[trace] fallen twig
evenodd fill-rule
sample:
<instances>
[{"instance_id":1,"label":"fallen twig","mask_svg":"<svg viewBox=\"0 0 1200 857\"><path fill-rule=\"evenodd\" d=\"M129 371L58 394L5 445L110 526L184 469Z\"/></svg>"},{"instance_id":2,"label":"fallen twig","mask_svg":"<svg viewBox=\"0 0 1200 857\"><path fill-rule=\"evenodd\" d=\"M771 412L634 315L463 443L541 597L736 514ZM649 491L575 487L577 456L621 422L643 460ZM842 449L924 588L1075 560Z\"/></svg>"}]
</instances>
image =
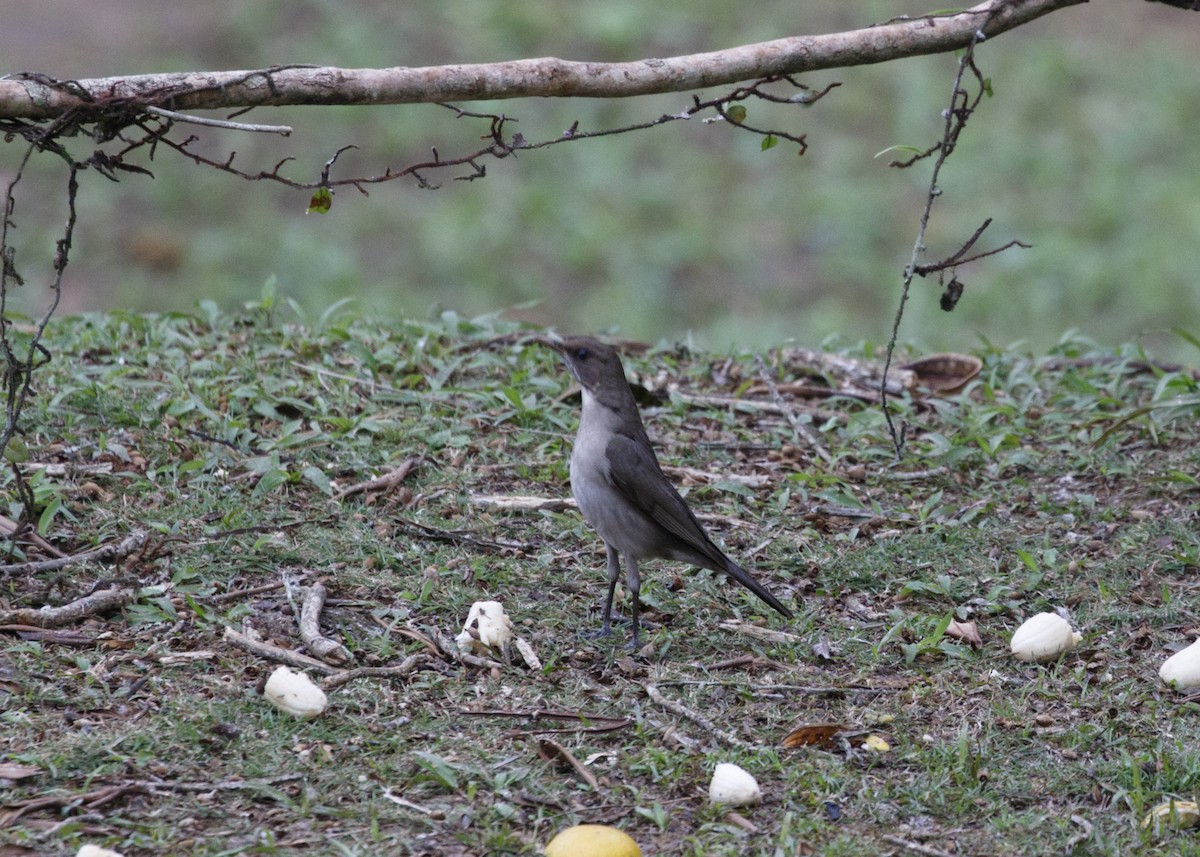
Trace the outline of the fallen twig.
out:
<instances>
[{"instance_id":1,"label":"fallen twig","mask_svg":"<svg viewBox=\"0 0 1200 857\"><path fill-rule=\"evenodd\" d=\"M324 584L317 582L307 589L300 616L299 627L300 637L311 654L332 665L342 667L352 662L352 655L346 647L337 641L322 635L320 629L320 615L324 605L327 593Z\"/></svg>"},{"instance_id":2,"label":"fallen twig","mask_svg":"<svg viewBox=\"0 0 1200 857\"><path fill-rule=\"evenodd\" d=\"M882 838L887 842L929 857L956 857L952 853L913 841L904 839L898 836L891 834L885 834Z\"/></svg>"},{"instance_id":3,"label":"fallen twig","mask_svg":"<svg viewBox=\"0 0 1200 857\"><path fill-rule=\"evenodd\" d=\"M756 750L756 746L719 727L709 719L676 701L668 699L660 692L655 684L648 682L641 685L653 702L677 715L692 721L698 725L708 733L735 747L748 750Z\"/></svg>"},{"instance_id":4,"label":"fallen twig","mask_svg":"<svg viewBox=\"0 0 1200 857\"><path fill-rule=\"evenodd\" d=\"M393 490L415 470L421 460L417 457L411 457L389 472L376 477L350 486L337 492L332 496L336 501L360 493L384 491L384 492Z\"/></svg>"},{"instance_id":5,"label":"fallen twig","mask_svg":"<svg viewBox=\"0 0 1200 857\"><path fill-rule=\"evenodd\" d=\"M302 774L287 774L279 776L256 780L229 780L218 782L173 782L161 780L139 780L101 787L82 794L69 793L32 798L7 804L4 808L8 811L0 815L0 829L10 826L25 814L45 809L55 809L61 812L76 809L96 809L129 794L155 794L161 792L186 792L203 793L215 791L234 791L252 789L274 788L281 784L302 779Z\"/></svg>"},{"instance_id":6,"label":"fallen twig","mask_svg":"<svg viewBox=\"0 0 1200 857\"><path fill-rule=\"evenodd\" d=\"M0 515L0 533L7 536L14 541L19 538L27 540L42 550L57 558L63 558L68 555L59 550L39 535L31 525L23 525L5 516Z\"/></svg>"},{"instance_id":7,"label":"fallen twig","mask_svg":"<svg viewBox=\"0 0 1200 857\"><path fill-rule=\"evenodd\" d=\"M43 628L52 628L76 622L85 617L100 614L123 606L135 600L138 594L136 590L123 588L117 588L97 591L60 607L20 608L0 612L0 625L32 625Z\"/></svg>"},{"instance_id":8,"label":"fallen twig","mask_svg":"<svg viewBox=\"0 0 1200 857\"><path fill-rule=\"evenodd\" d=\"M832 457L824 441L812 425L801 422L790 405L782 397L774 379L761 355L756 353L754 357L762 382L766 385L772 400L780 409L792 429L797 442L805 442L815 455L827 463L832 461Z\"/></svg>"},{"instance_id":9,"label":"fallen twig","mask_svg":"<svg viewBox=\"0 0 1200 857\"><path fill-rule=\"evenodd\" d=\"M119 561L140 550L146 543L148 536L147 531L135 530L118 543L105 545L95 549L74 555L60 557L55 559L6 565L0 565L0 575L8 573L28 573L55 570L77 564L95 561Z\"/></svg>"},{"instance_id":10,"label":"fallen twig","mask_svg":"<svg viewBox=\"0 0 1200 857\"><path fill-rule=\"evenodd\" d=\"M534 720L544 719L562 721L579 721L585 724L592 723L604 725L582 726L575 729L525 730L525 734L572 732L605 732L618 730L632 725L634 721L629 718L620 718L582 713L537 709L527 711L495 709L484 709L480 710L460 709L461 714L471 716L507 717Z\"/></svg>"},{"instance_id":11,"label":"fallen twig","mask_svg":"<svg viewBox=\"0 0 1200 857\"><path fill-rule=\"evenodd\" d=\"M343 671L335 673L322 680L321 684L324 690L335 689L355 679L366 677L389 678L406 677L412 674L421 665L427 662L427 656L423 654L415 654L407 657L399 664L394 666L362 667Z\"/></svg>"},{"instance_id":12,"label":"fallen twig","mask_svg":"<svg viewBox=\"0 0 1200 857\"><path fill-rule=\"evenodd\" d=\"M568 750L564 746L549 738L539 739L539 756L547 761L564 763L578 774L588 785L594 791L600 791L599 783L594 775Z\"/></svg>"},{"instance_id":13,"label":"fallen twig","mask_svg":"<svg viewBox=\"0 0 1200 857\"><path fill-rule=\"evenodd\" d=\"M303 669L310 669L323 675L331 675L338 672L337 668L309 656L257 640L230 627L225 628L224 639L232 644L264 659Z\"/></svg>"}]
</instances>

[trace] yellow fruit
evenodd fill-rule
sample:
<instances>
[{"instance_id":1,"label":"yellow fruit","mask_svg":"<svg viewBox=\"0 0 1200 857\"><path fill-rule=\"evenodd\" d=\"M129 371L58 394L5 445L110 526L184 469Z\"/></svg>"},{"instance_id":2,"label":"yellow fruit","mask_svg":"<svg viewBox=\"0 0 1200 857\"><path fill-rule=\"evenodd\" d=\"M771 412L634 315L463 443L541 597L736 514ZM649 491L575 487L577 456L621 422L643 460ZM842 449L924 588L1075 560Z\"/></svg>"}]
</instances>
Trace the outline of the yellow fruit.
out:
<instances>
[{"instance_id":1,"label":"yellow fruit","mask_svg":"<svg viewBox=\"0 0 1200 857\"><path fill-rule=\"evenodd\" d=\"M549 842L545 849L545 857L641 857L641 850L635 841L621 830L605 825L584 824L562 830Z\"/></svg>"}]
</instances>

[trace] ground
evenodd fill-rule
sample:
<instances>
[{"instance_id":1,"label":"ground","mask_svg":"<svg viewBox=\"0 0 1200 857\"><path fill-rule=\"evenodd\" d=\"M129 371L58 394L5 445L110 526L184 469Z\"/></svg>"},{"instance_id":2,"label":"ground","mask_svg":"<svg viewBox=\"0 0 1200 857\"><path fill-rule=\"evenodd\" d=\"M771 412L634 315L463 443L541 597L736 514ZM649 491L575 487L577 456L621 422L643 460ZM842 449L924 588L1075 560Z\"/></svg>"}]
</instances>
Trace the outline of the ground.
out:
<instances>
[{"instance_id":1,"label":"ground","mask_svg":"<svg viewBox=\"0 0 1200 857\"><path fill-rule=\"evenodd\" d=\"M1128 349L1106 354L1074 338L1045 355L981 351L982 372L960 392L899 391L890 404L906 443L899 459L878 403L824 357L780 349L728 356L668 347L624 349L660 457L718 541L799 614L791 623L712 574L661 562L644 570L645 648L628 652L623 637L591 639L603 593L601 544L569 505L566 465L579 402L556 356L497 319L391 323L338 312L307 322L267 300L243 314L100 315L57 320L25 414L20 481L32 491L41 541L12 543L0 574L0 855L70 854L89 841L129 854L534 854L557 830L579 821L612 824L634 836L645 854L1128 854L1160 848L1200 855L1192 832L1142 829L1144 813L1165 799L1192 799L1200 760L1194 738L1200 707L1158 680L1159 664L1199 633L1194 596L1200 558L1196 374ZM227 628L303 654L295 617L314 582L329 590L321 628L374 673L310 668L330 694L324 714L304 722L270 706L260 693L275 656L238 645ZM450 643L477 600L501 600L541 668L511 651L462 656ZM1045 666L1015 661L1008 639L1027 616L1060 610L1083 635L1077 648ZM733 812L707 801L709 776L718 761L736 762L757 777L765 802ZM20 609L63 605L110 589L124 602L53 628L37 628ZM124 541L128 549L90 562L51 562ZM17 477L5 472L6 515L21 516ZM847 347L841 356L878 369L878 355ZM389 472L402 479L345 491Z\"/></svg>"}]
</instances>

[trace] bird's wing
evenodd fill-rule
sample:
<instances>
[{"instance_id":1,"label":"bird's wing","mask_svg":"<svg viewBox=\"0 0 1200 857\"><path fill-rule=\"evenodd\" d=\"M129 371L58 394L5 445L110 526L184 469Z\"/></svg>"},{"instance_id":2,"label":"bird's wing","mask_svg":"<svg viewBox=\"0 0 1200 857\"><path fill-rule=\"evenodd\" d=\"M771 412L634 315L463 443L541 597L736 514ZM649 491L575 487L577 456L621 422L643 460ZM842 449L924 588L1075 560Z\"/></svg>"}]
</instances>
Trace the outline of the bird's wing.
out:
<instances>
[{"instance_id":1,"label":"bird's wing","mask_svg":"<svg viewBox=\"0 0 1200 857\"><path fill-rule=\"evenodd\" d=\"M665 530L693 549L706 554L711 541L683 499L662 472L653 452L647 445L625 435L617 434L612 437L605 448L611 482L627 499Z\"/></svg>"}]
</instances>

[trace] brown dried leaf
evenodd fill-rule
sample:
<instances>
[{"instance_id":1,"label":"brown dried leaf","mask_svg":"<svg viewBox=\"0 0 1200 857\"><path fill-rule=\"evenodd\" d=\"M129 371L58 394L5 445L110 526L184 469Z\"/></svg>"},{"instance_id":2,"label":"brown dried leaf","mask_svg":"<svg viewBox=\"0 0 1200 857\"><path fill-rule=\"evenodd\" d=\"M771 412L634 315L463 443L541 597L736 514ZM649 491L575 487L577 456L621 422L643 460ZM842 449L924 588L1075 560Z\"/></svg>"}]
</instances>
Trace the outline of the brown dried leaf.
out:
<instances>
[{"instance_id":1,"label":"brown dried leaf","mask_svg":"<svg viewBox=\"0 0 1200 857\"><path fill-rule=\"evenodd\" d=\"M822 724L810 724L799 727L793 730L783 739L782 746L787 749L791 749L806 746L830 747L835 745L835 737L849 728L844 725L836 723L824 723Z\"/></svg>"},{"instance_id":2,"label":"brown dried leaf","mask_svg":"<svg viewBox=\"0 0 1200 857\"><path fill-rule=\"evenodd\" d=\"M981 648L983 644L977 625L974 621L968 622L960 622L956 620L952 620L946 630L945 635L951 638L963 641L973 648Z\"/></svg>"},{"instance_id":3,"label":"brown dried leaf","mask_svg":"<svg viewBox=\"0 0 1200 857\"><path fill-rule=\"evenodd\" d=\"M42 771L39 767L10 763L0 763L0 779L15 781L32 777L39 775Z\"/></svg>"},{"instance_id":4,"label":"brown dried leaf","mask_svg":"<svg viewBox=\"0 0 1200 857\"><path fill-rule=\"evenodd\" d=\"M982 367L982 362L977 356L949 353L941 353L927 356L912 362L903 367L915 373L919 384L923 385L935 393L951 393L959 391L971 380L978 375Z\"/></svg>"}]
</instances>

